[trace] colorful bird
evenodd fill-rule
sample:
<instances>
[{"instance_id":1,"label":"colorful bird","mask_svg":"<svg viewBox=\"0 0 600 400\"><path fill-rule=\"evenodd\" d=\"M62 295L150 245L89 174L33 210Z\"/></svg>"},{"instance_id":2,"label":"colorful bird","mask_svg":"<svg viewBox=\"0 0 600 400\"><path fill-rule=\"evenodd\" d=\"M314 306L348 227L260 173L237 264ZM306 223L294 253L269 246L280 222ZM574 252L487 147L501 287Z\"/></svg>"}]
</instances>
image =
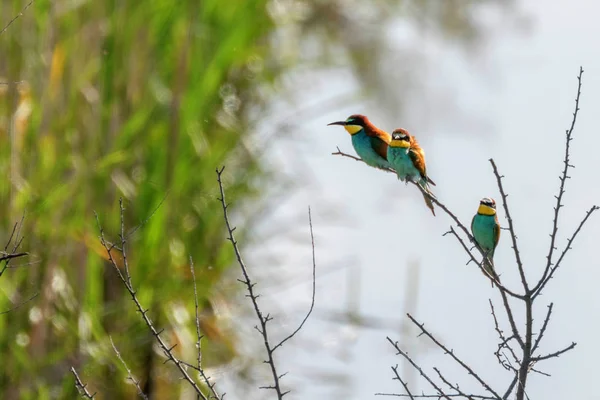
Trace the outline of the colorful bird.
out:
<instances>
[{"instance_id":1,"label":"colorful bird","mask_svg":"<svg viewBox=\"0 0 600 400\"><path fill-rule=\"evenodd\" d=\"M472 219L471 228L474 239L486 256L488 260L485 260L484 267L490 276L497 277L494 271L494 267L493 260L494 252L498 244L501 230L496 211L496 204L493 198L483 198L480 203L477 213Z\"/></svg>"},{"instance_id":2,"label":"colorful bird","mask_svg":"<svg viewBox=\"0 0 600 400\"><path fill-rule=\"evenodd\" d=\"M387 150L387 160L396 173L399 179L406 182L411 181L419 185L424 191L433 196L430 189L430 184L435 186L435 183L427 176L424 150L420 147L416 139L406 129L398 128L393 131L391 140ZM430 197L424 193L423 195L427 205L435 217L435 212Z\"/></svg>"},{"instance_id":3,"label":"colorful bird","mask_svg":"<svg viewBox=\"0 0 600 400\"><path fill-rule=\"evenodd\" d=\"M365 115L355 114L349 117L344 121L333 122L327 125L342 125L351 136L353 147L358 155L367 165L382 169L389 169L390 165L387 160L387 149L391 139L389 134L373 125Z\"/></svg>"}]
</instances>

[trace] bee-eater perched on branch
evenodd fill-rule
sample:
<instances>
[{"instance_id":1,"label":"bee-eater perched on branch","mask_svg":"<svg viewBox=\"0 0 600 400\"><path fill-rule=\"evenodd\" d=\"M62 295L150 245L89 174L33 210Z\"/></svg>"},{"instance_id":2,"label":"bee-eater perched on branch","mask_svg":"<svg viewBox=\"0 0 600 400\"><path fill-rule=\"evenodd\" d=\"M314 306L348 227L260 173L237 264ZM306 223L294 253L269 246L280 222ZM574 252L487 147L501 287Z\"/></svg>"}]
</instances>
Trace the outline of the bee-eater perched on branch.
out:
<instances>
[{"instance_id":1,"label":"bee-eater perched on branch","mask_svg":"<svg viewBox=\"0 0 600 400\"><path fill-rule=\"evenodd\" d=\"M496 204L494 199L490 198L483 198L480 203L477 213L472 219L471 228L474 239L487 257L487 260L484 260L484 269L493 277L498 278L494 270L493 258L495 249L498 244L501 230L496 211Z\"/></svg>"},{"instance_id":2,"label":"bee-eater perched on branch","mask_svg":"<svg viewBox=\"0 0 600 400\"><path fill-rule=\"evenodd\" d=\"M423 190L432 195L429 184L436 185L428 176L426 170L425 154L423 149L419 145L416 139L406 129L398 128L393 131L391 140L387 150L387 159L391 166L396 172L399 179L408 183L409 180L419 185ZM424 194L425 203L435 216L435 212L430 198Z\"/></svg>"},{"instance_id":3,"label":"bee-eater perched on branch","mask_svg":"<svg viewBox=\"0 0 600 400\"><path fill-rule=\"evenodd\" d=\"M365 115L355 114L349 117L344 121L333 122L327 125L342 125L351 136L353 147L358 155L367 165L378 168L384 169L391 168L387 160L387 149L391 139L389 134L373 125Z\"/></svg>"}]
</instances>

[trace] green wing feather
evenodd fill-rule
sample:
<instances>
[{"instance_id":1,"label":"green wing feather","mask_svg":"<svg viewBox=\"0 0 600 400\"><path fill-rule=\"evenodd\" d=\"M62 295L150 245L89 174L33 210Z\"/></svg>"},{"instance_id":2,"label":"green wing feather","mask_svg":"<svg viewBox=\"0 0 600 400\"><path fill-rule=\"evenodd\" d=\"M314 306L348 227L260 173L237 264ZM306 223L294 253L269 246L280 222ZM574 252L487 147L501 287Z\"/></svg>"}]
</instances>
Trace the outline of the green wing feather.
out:
<instances>
[{"instance_id":1,"label":"green wing feather","mask_svg":"<svg viewBox=\"0 0 600 400\"><path fill-rule=\"evenodd\" d=\"M388 144L383 140L378 137L371 136L370 139L372 148L376 151L378 155L380 155L383 159L387 160L387 154Z\"/></svg>"},{"instance_id":2,"label":"green wing feather","mask_svg":"<svg viewBox=\"0 0 600 400\"><path fill-rule=\"evenodd\" d=\"M495 242L494 249L494 251L499 242L500 235L501 229L498 219L497 214L495 216L494 239L494 243Z\"/></svg>"},{"instance_id":3,"label":"green wing feather","mask_svg":"<svg viewBox=\"0 0 600 400\"><path fill-rule=\"evenodd\" d=\"M420 174L422 179L427 182L435 185L427 176L426 169L426 165L423 153L421 149L411 149L408 154L413 164Z\"/></svg>"}]
</instances>

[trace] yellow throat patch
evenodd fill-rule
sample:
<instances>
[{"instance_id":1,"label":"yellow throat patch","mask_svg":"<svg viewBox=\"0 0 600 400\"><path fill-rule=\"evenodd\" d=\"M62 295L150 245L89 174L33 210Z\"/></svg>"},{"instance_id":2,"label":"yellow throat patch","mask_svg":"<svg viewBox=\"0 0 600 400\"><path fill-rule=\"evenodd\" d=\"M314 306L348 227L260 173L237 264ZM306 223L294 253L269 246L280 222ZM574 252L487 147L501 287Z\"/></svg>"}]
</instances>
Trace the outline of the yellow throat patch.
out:
<instances>
[{"instance_id":1,"label":"yellow throat patch","mask_svg":"<svg viewBox=\"0 0 600 400\"><path fill-rule=\"evenodd\" d=\"M353 135L357 133L363 129L363 127L359 125L344 125L344 129L350 134Z\"/></svg>"},{"instance_id":2,"label":"yellow throat patch","mask_svg":"<svg viewBox=\"0 0 600 400\"><path fill-rule=\"evenodd\" d=\"M410 147L410 143L403 140L392 140L389 144L389 146L398 148L408 148Z\"/></svg>"},{"instance_id":3,"label":"yellow throat patch","mask_svg":"<svg viewBox=\"0 0 600 400\"><path fill-rule=\"evenodd\" d=\"M485 215L490 215L488 216L494 215L496 214L496 210L493 208L486 205L480 204L479 208L478 209L478 214Z\"/></svg>"}]
</instances>

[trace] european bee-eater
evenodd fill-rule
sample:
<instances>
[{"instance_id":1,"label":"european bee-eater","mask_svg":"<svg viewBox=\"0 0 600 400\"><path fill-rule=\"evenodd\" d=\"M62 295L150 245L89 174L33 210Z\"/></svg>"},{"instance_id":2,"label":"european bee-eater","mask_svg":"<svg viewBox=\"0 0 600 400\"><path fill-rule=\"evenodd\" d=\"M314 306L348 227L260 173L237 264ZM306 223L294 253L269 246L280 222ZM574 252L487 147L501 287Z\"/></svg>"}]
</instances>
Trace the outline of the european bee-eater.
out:
<instances>
[{"instance_id":1,"label":"european bee-eater","mask_svg":"<svg viewBox=\"0 0 600 400\"><path fill-rule=\"evenodd\" d=\"M389 134L373 125L365 115L355 114L349 117L344 121L333 122L327 125L342 125L351 136L353 147L360 158L368 165L373 167L385 169L391 167L387 160L387 149L391 139Z\"/></svg>"},{"instance_id":2,"label":"european bee-eater","mask_svg":"<svg viewBox=\"0 0 600 400\"><path fill-rule=\"evenodd\" d=\"M490 262L484 261L484 267L489 274L493 277L497 277L494 271L493 257L495 249L498 244L501 230L496 211L496 204L493 198L483 198L480 203L477 213L472 219L471 228L473 236L475 240Z\"/></svg>"},{"instance_id":3,"label":"european bee-eater","mask_svg":"<svg viewBox=\"0 0 600 400\"><path fill-rule=\"evenodd\" d=\"M396 172L399 179L408 183L409 180L421 186L423 190L432 195L429 184L436 186L435 183L427 176L424 150L420 147L416 139L406 129L398 128L393 131L392 137L387 150L387 159L391 166ZM427 205L435 217L435 212L430 198L424 194L424 198Z\"/></svg>"}]
</instances>

